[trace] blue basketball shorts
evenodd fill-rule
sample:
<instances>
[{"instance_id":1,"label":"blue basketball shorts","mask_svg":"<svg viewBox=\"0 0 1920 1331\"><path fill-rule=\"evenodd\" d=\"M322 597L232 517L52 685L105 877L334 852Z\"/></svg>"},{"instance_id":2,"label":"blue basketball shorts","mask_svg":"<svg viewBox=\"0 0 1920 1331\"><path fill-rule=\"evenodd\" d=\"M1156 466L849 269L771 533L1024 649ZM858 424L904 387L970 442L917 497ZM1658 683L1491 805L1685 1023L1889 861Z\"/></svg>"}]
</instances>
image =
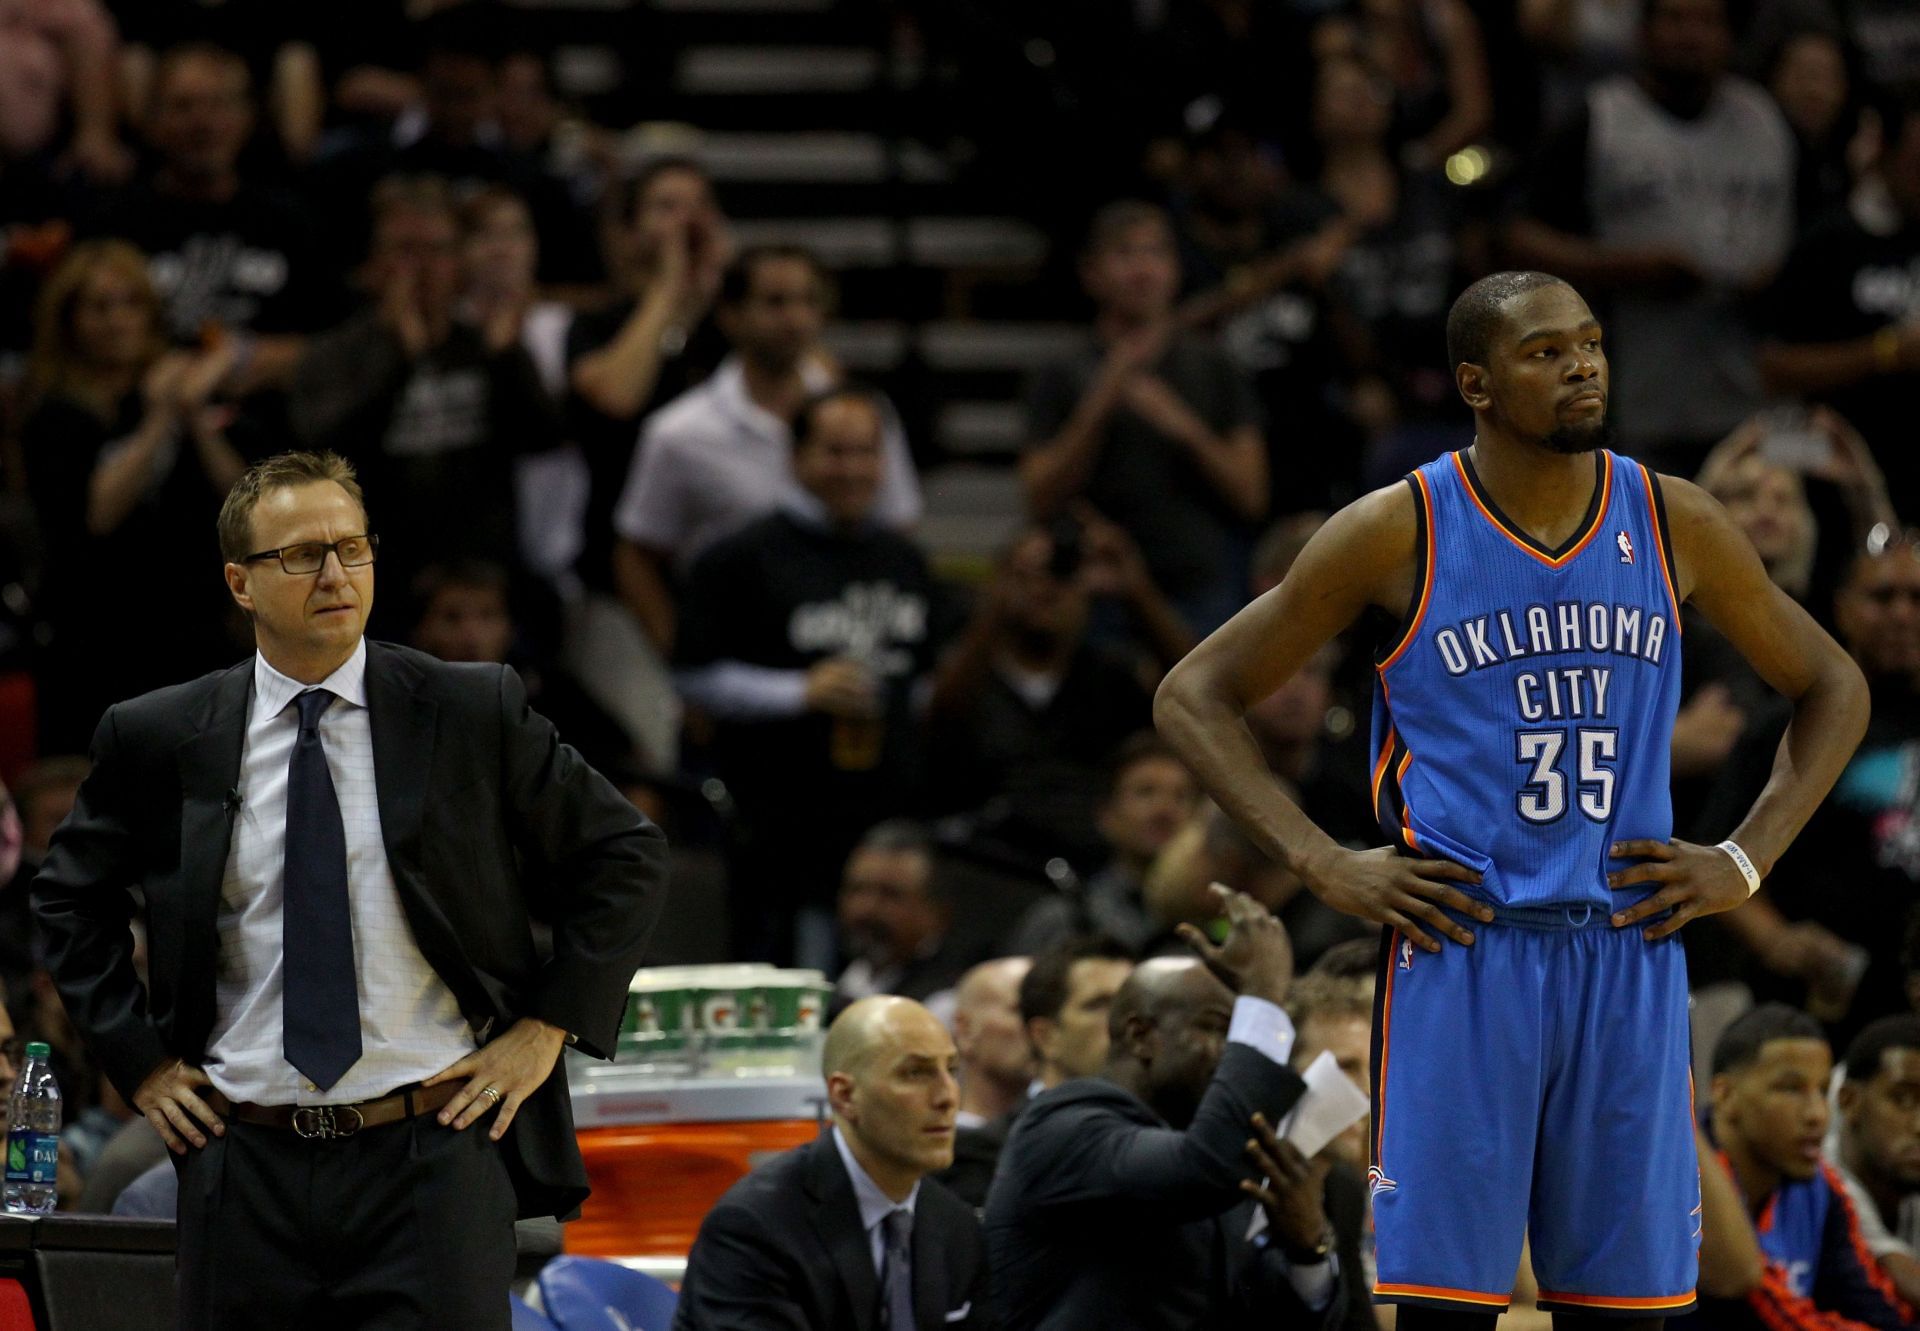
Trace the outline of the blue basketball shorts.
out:
<instances>
[{"instance_id":1,"label":"blue basketball shorts","mask_svg":"<svg viewBox=\"0 0 1920 1331\"><path fill-rule=\"evenodd\" d=\"M1373 1035L1373 1143L1370 1175L1378 1264L1374 1301L1496 1312L1507 1307L1526 1235L1543 1309L1649 1318L1682 1314L1694 1306L1701 1207L1693 1118L1686 967L1677 937L1648 944L1637 927L1615 930L1600 911L1532 911L1528 922L1472 923L1476 942L1425 953L1395 929L1383 936Z\"/></svg>"}]
</instances>

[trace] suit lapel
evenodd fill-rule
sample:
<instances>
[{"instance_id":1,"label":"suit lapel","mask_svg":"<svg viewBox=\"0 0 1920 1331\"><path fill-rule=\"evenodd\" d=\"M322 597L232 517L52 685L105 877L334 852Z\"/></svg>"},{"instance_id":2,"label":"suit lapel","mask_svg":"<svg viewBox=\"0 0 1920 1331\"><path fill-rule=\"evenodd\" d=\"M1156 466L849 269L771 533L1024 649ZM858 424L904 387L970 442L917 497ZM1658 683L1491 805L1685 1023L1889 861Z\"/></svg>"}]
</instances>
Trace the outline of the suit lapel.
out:
<instances>
[{"instance_id":1,"label":"suit lapel","mask_svg":"<svg viewBox=\"0 0 1920 1331\"><path fill-rule=\"evenodd\" d=\"M824 1133L812 1145L807 1187L815 1203L812 1219L820 1241L827 1250L846 1293L856 1331L872 1331L879 1291L870 1244L862 1225L851 1182L830 1135Z\"/></svg>"},{"instance_id":2,"label":"suit lapel","mask_svg":"<svg viewBox=\"0 0 1920 1331\"><path fill-rule=\"evenodd\" d=\"M368 641L366 681L377 796L383 842L397 884L419 891L416 879L427 782L433 750L437 705L418 690L419 671L411 662L384 644Z\"/></svg>"},{"instance_id":3,"label":"suit lapel","mask_svg":"<svg viewBox=\"0 0 1920 1331\"><path fill-rule=\"evenodd\" d=\"M184 924L178 974L185 978L176 1047L197 1052L211 1026L213 1014L213 980L216 970L218 904L228 856L254 672L252 657L219 676L194 719L197 729L175 752L181 799L179 905Z\"/></svg>"}]
</instances>

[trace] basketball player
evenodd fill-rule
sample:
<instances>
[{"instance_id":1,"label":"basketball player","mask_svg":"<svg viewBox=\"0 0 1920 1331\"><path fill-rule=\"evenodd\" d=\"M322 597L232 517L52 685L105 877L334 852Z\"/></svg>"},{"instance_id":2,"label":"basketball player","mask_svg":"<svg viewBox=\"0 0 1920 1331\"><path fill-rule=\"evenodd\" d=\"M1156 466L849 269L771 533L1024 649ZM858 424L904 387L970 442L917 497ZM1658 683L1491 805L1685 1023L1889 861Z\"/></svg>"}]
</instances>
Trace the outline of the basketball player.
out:
<instances>
[{"instance_id":1,"label":"basketball player","mask_svg":"<svg viewBox=\"0 0 1920 1331\"><path fill-rule=\"evenodd\" d=\"M1686 973L1677 931L1691 919L1745 902L1827 792L1865 729L1865 681L1841 648L1767 578L1757 556L1717 504L1698 489L1606 450L1608 375L1600 325L1574 289L1546 274L1504 272L1470 286L1448 317L1448 358L1478 428L1475 443L1344 509L1311 540L1284 581L1211 636L1169 675L1156 701L1157 722L1219 804L1330 906L1384 925L1374 1030L1372 1170L1378 1256L1375 1301L1399 1303L1401 1331L1491 1328L1507 1304L1525 1233L1542 1294L1562 1331L1605 1315L1649 1328L1693 1307L1700 1203L1691 1111ZM1270 776L1241 717L1372 606L1398 621L1376 660L1373 791L1386 848L1349 852L1313 825ZM1728 842L1704 847L1670 839L1669 743L1680 688L1681 606L1690 600L1796 708L1767 786Z\"/></svg>"}]
</instances>

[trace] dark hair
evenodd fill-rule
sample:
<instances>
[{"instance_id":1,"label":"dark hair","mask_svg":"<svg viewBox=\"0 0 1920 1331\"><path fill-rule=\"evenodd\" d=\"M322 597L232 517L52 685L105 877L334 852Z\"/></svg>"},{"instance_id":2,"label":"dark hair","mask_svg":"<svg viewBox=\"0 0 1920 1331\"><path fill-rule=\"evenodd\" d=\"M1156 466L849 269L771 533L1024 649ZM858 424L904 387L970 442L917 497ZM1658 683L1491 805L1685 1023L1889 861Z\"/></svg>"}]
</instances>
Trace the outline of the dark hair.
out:
<instances>
[{"instance_id":1,"label":"dark hair","mask_svg":"<svg viewBox=\"0 0 1920 1331\"><path fill-rule=\"evenodd\" d=\"M909 818L892 818L873 825L858 840L849 856L865 852L919 855L926 861L928 867L926 890L928 897L938 903L946 904L952 900L952 885L943 869L933 838L923 824Z\"/></svg>"},{"instance_id":2,"label":"dark hair","mask_svg":"<svg viewBox=\"0 0 1920 1331\"><path fill-rule=\"evenodd\" d=\"M1713 1049L1711 1072L1717 1074L1738 1070L1756 1061L1765 1045L1776 1040L1811 1039L1825 1041L1826 1035L1820 1023L1807 1012L1783 1003L1771 1002L1753 1008L1733 1021L1720 1036Z\"/></svg>"},{"instance_id":3,"label":"dark hair","mask_svg":"<svg viewBox=\"0 0 1920 1331\"><path fill-rule=\"evenodd\" d=\"M1886 1052L1896 1049L1920 1050L1920 1014L1901 1013L1882 1017L1866 1025L1855 1037L1846 1050L1845 1061L1846 1080L1850 1082L1864 1082L1879 1074Z\"/></svg>"},{"instance_id":4,"label":"dark hair","mask_svg":"<svg viewBox=\"0 0 1920 1331\"><path fill-rule=\"evenodd\" d=\"M1106 798L1110 800L1117 792L1123 778L1136 766L1149 761L1167 761L1185 768L1184 762L1174 748L1155 731L1147 729L1138 731L1126 738L1114 751L1107 766Z\"/></svg>"},{"instance_id":5,"label":"dark hair","mask_svg":"<svg viewBox=\"0 0 1920 1331\"><path fill-rule=\"evenodd\" d=\"M1137 959L1132 950L1112 937L1104 935L1088 935L1070 938L1036 956L1019 989L1019 1008L1023 1023L1039 1018L1057 1019L1067 1003L1071 971L1078 962L1089 960L1113 960L1131 962Z\"/></svg>"},{"instance_id":6,"label":"dark hair","mask_svg":"<svg viewBox=\"0 0 1920 1331\"><path fill-rule=\"evenodd\" d=\"M251 466L233 486L223 503L216 523L221 554L227 562L237 563L251 552L251 516L261 496L269 490L331 481L341 487L366 516L366 506L353 464L331 451L315 452L297 451L275 455Z\"/></svg>"},{"instance_id":7,"label":"dark hair","mask_svg":"<svg viewBox=\"0 0 1920 1331\"><path fill-rule=\"evenodd\" d=\"M711 189L711 176L702 163L693 157L684 155L663 155L652 159L634 173L608 187L602 216L622 225L631 222L640 202L656 181L667 174L684 173L697 177Z\"/></svg>"},{"instance_id":8,"label":"dark hair","mask_svg":"<svg viewBox=\"0 0 1920 1331\"><path fill-rule=\"evenodd\" d=\"M1163 227L1170 237L1174 234L1174 225L1170 213L1160 205L1137 199L1123 199L1106 204L1094 214L1089 224L1083 257L1091 258L1100 254L1118 242L1126 233L1143 224L1155 224Z\"/></svg>"},{"instance_id":9,"label":"dark hair","mask_svg":"<svg viewBox=\"0 0 1920 1331\"><path fill-rule=\"evenodd\" d=\"M413 585L414 601L423 616L438 595L447 590L474 590L495 593L511 611L511 579L506 569L497 562L481 559L465 559L456 561L431 564L420 572Z\"/></svg>"},{"instance_id":10,"label":"dark hair","mask_svg":"<svg viewBox=\"0 0 1920 1331\"><path fill-rule=\"evenodd\" d=\"M771 243L749 246L741 250L723 272L716 303L723 306L737 306L745 302L751 294L753 281L757 268L764 263L785 260L804 262L810 267L817 282L824 288L828 281L825 267L814 253L801 245L789 243Z\"/></svg>"},{"instance_id":11,"label":"dark hair","mask_svg":"<svg viewBox=\"0 0 1920 1331\"><path fill-rule=\"evenodd\" d=\"M838 401L856 401L867 405L884 428L886 417L884 402L878 391L857 382L849 381L812 395L802 404L796 413L792 431L792 447L796 452L811 438L818 426L818 414L826 407Z\"/></svg>"},{"instance_id":12,"label":"dark hair","mask_svg":"<svg viewBox=\"0 0 1920 1331\"><path fill-rule=\"evenodd\" d=\"M1491 274L1469 285L1454 302L1449 312L1446 325L1447 354L1450 368L1465 363L1485 365L1489 359L1494 338L1503 324L1505 304L1519 297L1548 287L1567 285L1563 279L1538 271L1510 270Z\"/></svg>"},{"instance_id":13,"label":"dark hair","mask_svg":"<svg viewBox=\"0 0 1920 1331\"><path fill-rule=\"evenodd\" d=\"M245 59L230 47L208 40L190 40L169 46L158 58L151 77L149 89L149 102L157 98L161 89L179 66L194 61L201 61L216 65L237 78L242 96L251 103L253 92L252 73Z\"/></svg>"}]
</instances>

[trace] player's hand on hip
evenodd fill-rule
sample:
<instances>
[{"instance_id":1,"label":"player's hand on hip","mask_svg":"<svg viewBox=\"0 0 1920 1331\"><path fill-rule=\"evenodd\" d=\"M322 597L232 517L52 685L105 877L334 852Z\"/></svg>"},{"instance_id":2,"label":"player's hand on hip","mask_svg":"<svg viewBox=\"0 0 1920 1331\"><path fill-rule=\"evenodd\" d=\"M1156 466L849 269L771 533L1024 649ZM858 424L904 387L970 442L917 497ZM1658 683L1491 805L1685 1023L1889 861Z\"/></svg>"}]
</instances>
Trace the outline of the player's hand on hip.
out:
<instances>
[{"instance_id":1,"label":"player's hand on hip","mask_svg":"<svg viewBox=\"0 0 1920 1331\"><path fill-rule=\"evenodd\" d=\"M523 1102L549 1078L567 1036L562 1029L534 1018L523 1018L494 1040L420 1083L424 1087L462 1078L465 1083L438 1113L438 1121L461 1131L492 1110L498 1109L489 1136L497 1142L504 1136Z\"/></svg>"},{"instance_id":2,"label":"player's hand on hip","mask_svg":"<svg viewBox=\"0 0 1920 1331\"><path fill-rule=\"evenodd\" d=\"M184 1156L190 1143L193 1148L205 1147L207 1140L200 1125L216 1136L224 1136L225 1123L196 1092L211 1087L211 1081L201 1069L171 1057L154 1069L136 1090L133 1099L134 1106L154 1128L170 1151Z\"/></svg>"},{"instance_id":3,"label":"player's hand on hip","mask_svg":"<svg viewBox=\"0 0 1920 1331\"><path fill-rule=\"evenodd\" d=\"M1193 924L1181 924L1175 932L1234 994L1259 997L1278 1004L1282 1003L1293 978L1293 950L1286 929L1272 912L1251 897L1214 882L1209 888L1229 924L1225 940L1216 947Z\"/></svg>"},{"instance_id":4,"label":"player's hand on hip","mask_svg":"<svg viewBox=\"0 0 1920 1331\"><path fill-rule=\"evenodd\" d=\"M1330 865L1307 878L1307 884L1322 901L1336 910L1398 929L1414 943L1429 952L1440 951L1439 935L1465 946L1475 941L1470 931L1445 913L1442 907L1485 923L1493 919L1492 909L1449 884L1479 885L1481 873L1449 860L1407 858L1388 846L1359 852L1342 850Z\"/></svg>"},{"instance_id":5,"label":"player's hand on hip","mask_svg":"<svg viewBox=\"0 0 1920 1331\"><path fill-rule=\"evenodd\" d=\"M1629 926L1669 910L1669 917L1642 930L1648 942L1669 936L1694 918L1732 909L1749 898L1746 880L1730 856L1716 846L1704 846L1675 839L1665 842L1650 840L1626 840L1612 844L1611 857L1644 861L1617 869L1607 875L1610 888L1619 890L1644 884L1657 884L1659 889L1628 909L1614 912L1609 922L1617 928Z\"/></svg>"}]
</instances>

